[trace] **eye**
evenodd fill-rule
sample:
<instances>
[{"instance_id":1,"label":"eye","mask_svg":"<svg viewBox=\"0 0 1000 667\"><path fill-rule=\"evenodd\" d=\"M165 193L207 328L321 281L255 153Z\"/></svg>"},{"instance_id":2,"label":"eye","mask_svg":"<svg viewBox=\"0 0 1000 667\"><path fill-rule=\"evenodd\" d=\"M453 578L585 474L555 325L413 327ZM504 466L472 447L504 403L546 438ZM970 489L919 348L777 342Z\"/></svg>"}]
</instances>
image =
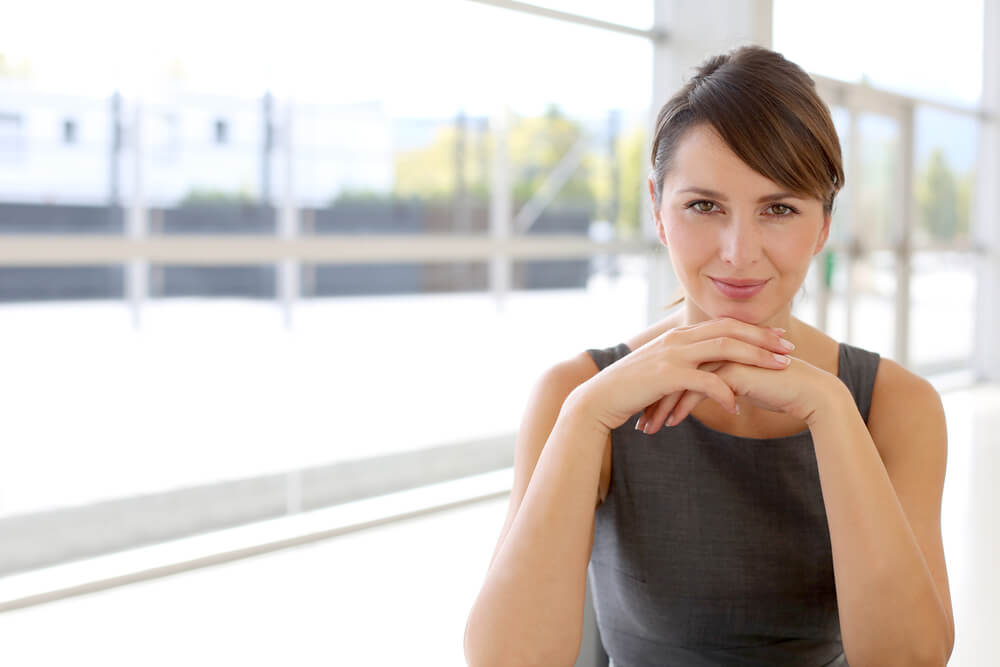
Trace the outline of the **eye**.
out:
<instances>
[{"instance_id":1,"label":"eye","mask_svg":"<svg viewBox=\"0 0 1000 667\"><path fill-rule=\"evenodd\" d=\"M774 203L767 208L772 209L781 209L776 211L776 217L787 217L794 214L798 212L798 211L791 207L787 205L779 203Z\"/></svg>"},{"instance_id":2,"label":"eye","mask_svg":"<svg viewBox=\"0 0 1000 667\"><path fill-rule=\"evenodd\" d=\"M693 207L698 213L706 214L711 212L713 207L716 205L712 202L707 200L697 200L684 205L688 209ZM707 204L709 208L703 208L700 204Z\"/></svg>"}]
</instances>

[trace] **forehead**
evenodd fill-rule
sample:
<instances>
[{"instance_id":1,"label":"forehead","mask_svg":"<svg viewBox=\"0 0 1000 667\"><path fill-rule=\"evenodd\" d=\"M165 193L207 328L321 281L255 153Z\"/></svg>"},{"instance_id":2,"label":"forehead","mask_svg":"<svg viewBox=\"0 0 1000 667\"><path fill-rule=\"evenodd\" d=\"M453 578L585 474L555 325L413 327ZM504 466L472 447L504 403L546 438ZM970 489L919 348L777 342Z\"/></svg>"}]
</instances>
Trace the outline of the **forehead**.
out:
<instances>
[{"instance_id":1,"label":"forehead","mask_svg":"<svg viewBox=\"0 0 1000 667\"><path fill-rule=\"evenodd\" d=\"M710 125L702 123L691 128L682 136L674 157L673 167L664 180L664 190L671 192L693 187L712 189L735 197L754 195L765 192L776 192L788 189L752 169L740 159Z\"/></svg>"}]
</instances>

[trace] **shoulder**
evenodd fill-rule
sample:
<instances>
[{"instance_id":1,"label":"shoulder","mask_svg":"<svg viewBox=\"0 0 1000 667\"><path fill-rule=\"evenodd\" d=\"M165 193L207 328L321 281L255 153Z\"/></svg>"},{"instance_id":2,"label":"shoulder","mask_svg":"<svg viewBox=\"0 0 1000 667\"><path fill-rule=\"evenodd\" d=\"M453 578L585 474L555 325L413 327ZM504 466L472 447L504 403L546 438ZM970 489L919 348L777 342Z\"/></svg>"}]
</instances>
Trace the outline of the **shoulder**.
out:
<instances>
[{"instance_id":1,"label":"shoulder","mask_svg":"<svg viewBox=\"0 0 1000 667\"><path fill-rule=\"evenodd\" d=\"M882 419L897 417L924 409L938 407L942 404L939 393L928 380L914 373L890 358L884 356L880 358L874 384L872 399L872 417Z\"/></svg>"},{"instance_id":2,"label":"shoulder","mask_svg":"<svg viewBox=\"0 0 1000 667\"><path fill-rule=\"evenodd\" d=\"M930 382L890 358L880 357L872 394L868 428L886 463L909 444L924 442L931 446L936 443L943 448L945 421L943 405L939 393Z\"/></svg>"}]
</instances>

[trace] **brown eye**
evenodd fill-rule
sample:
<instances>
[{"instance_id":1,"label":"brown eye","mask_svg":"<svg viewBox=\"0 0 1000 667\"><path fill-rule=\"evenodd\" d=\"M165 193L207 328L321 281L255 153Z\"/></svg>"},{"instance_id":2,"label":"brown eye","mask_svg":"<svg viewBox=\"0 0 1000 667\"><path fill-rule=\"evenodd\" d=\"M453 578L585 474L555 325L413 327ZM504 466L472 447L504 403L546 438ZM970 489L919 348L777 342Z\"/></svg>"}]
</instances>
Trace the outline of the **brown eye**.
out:
<instances>
[{"instance_id":1,"label":"brown eye","mask_svg":"<svg viewBox=\"0 0 1000 667\"><path fill-rule=\"evenodd\" d=\"M688 208L694 207L698 211L702 213L710 213L714 207L713 203L706 200L700 200L688 204ZM704 209L703 205L708 206Z\"/></svg>"},{"instance_id":2,"label":"brown eye","mask_svg":"<svg viewBox=\"0 0 1000 667\"><path fill-rule=\"evenodd\" d=\"M786 217L796 213L795 209L783 204L778 203L776 204L772 204L770 208L774 212L777 217Z\"/></svg>"}]
</instances>

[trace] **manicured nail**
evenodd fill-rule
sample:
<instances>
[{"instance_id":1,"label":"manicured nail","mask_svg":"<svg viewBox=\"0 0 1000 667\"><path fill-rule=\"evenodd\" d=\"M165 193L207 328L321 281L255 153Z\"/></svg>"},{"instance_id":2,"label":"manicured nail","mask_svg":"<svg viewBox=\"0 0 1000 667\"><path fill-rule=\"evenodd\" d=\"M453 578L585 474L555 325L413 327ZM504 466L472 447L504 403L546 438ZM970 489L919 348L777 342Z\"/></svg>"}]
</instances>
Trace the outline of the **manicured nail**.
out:
<instances>
[{"instance_id":1,"label":"manicured nail","mask_svg":"<svg viewBox=\"0 0 1000 667\"><path fill-rule=\"evenodd\" d=\"M783 347L788 350L792 350L795 349L795 345L792 342L785 339L781 339L780 342Z\"/></svg>"},{"instance_id":2,"label":"manicured nail","mask_svg":"<svg viewBox=\"0 0 1000 667\"><path fill-rule=\"evenodd\" d=\"M644 419L643 418L639 418L636 423L635 428L635 429L640 431L643 430L643 423Z\"/></svg>"},{"instance_id":3,"label":"manicured nail","mask_svg":"<svg viewBox=\"0 0 1000 667\"><path fill-rule=\"evenodd\" d=\"M674 421L674 414L675 413L671 412L667 419L665 423L666 426L671 426L671 428L674 424L673 419Z\"/></svg>"},{"instance_id":4,"label":"manicured nail","mask_svg":"<svg viewBox=\"0 0 1000 667\"><path fill-rule=\"evenodd\" d=\"M771 329L780 335L782 335L786 333L786 329L782 328L769 327L771 328Z\"/></svg>"},{"instance_id":5,"label":"manicured nail","mask_svg":"<svg viewBox=\"0 0 1000 667\"><path fill-rule=\"evenodd\" d=\"M781 355L773 352L773 357L778 361L786 365L790 363L790 358L786 355Z\"/></svg>"}]
</instances>

